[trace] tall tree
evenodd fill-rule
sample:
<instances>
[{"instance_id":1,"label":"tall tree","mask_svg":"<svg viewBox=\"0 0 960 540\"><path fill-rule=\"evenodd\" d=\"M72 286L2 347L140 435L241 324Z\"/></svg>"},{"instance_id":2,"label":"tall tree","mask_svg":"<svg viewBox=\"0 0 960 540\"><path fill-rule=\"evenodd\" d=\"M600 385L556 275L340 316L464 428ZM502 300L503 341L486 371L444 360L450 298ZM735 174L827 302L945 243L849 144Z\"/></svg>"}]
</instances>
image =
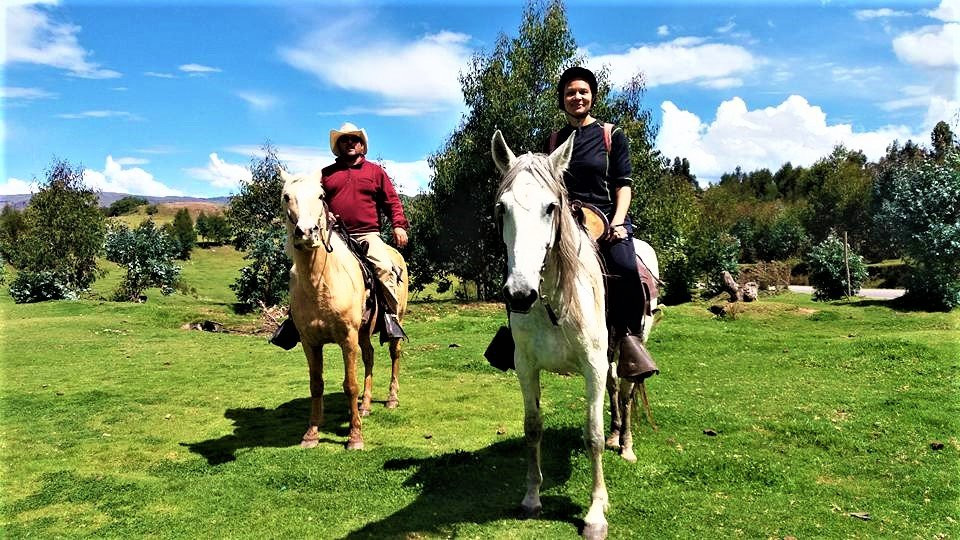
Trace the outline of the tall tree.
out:
<instances>
[{"instance_id":1,"label":"tall tree","mask_svg":"<svg viewBox=\"0 0 960 540\"><path fill-rule=\"evenodd\" d=\"M258 237L266 229L283 227L280 219L282 208L280 199L283 185L280 171L283 165L279 158L275 147L268 141L261 147L264 157L251 159L251 180L240 184L239 193L232 196L226 214L234 235L233 244L239 251L249 248L254 237Z\"/></svg>"},{"instance_id":2,"label":"tall tree","mask_svg":"<svg viewBox=\"0 0 960 540\"><path fill-rule=\"evenodd\" d=\"M178 246L177 259L186 260L190 259L192 249L196 244L197 234L194 228L194 224L189 212L186 208L182 208L175 214L172 226L173 236Z\"/></svg>"},{"instance_id":3,"label":"tall tree","mask_svg":"<svg viewBox=\"0 0 960 540\"><path fill-rule=\"evenodd\" d=\"M959 148L958 144L960 144L948 124L944 121L941 121L936 124L931 133L931 138L934 158L938 161L942 162L948 153Z\"/></svg>"}]
</instances>

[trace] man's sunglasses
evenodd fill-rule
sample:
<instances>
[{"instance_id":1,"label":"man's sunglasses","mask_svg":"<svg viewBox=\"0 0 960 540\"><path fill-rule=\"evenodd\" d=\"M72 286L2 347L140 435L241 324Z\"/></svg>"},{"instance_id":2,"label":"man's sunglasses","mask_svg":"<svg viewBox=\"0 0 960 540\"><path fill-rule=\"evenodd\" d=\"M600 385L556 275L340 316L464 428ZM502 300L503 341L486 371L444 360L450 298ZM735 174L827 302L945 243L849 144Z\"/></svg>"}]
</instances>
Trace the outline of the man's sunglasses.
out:
<instances>
[{"instance_id":1,"label":"man's sunglasses","mask_svg":"<svg viewBox=\"0 0 960 540\"><path fill-rule=\"evenodd\" d=\"M353 135L345 135L338 138L338 143L354 144L359 143L363 141L360 137Z\"/></svg>"}]
</instances>

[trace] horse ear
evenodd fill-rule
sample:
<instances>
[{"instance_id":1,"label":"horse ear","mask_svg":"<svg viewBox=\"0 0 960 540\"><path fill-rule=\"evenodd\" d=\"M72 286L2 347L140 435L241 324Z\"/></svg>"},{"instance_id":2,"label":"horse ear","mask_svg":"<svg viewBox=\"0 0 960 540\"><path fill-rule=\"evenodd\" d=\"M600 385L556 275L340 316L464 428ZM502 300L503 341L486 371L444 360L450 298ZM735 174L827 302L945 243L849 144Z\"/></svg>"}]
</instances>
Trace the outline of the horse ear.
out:
<instances>
[{"instance_id":1,"label":"horse ear","mask_svg":"<svg viewBox=\"0 0 960 540\"><path fill-rule=\"evenodd\" d=\"M506 174L517 159L506 143L500 130L496 130L491 141L491 152L495 165L501 174Z\"/></svg>"},{"instance_id":2,"label":"horse ear","mask_svg":"<svg viewBox=\"0 0 960 540\"><path fill-rule=\"evenodd\" d=\"M281 167L279 169L280 175L284 183L288 183L295 177L288 173Z\"/></svg>"},{"instance_id":3,"label":"horse ear","mask_svg":"<svg viewBox=\"0 0 960 540\"><path fill-rule=\"evenodd\" d=\"M554 171L560 173L566 170L572 156L573 144L576 133L571 133L567 140L553 151L549 156L549 161Z\"/></svg>"}]
</instances>

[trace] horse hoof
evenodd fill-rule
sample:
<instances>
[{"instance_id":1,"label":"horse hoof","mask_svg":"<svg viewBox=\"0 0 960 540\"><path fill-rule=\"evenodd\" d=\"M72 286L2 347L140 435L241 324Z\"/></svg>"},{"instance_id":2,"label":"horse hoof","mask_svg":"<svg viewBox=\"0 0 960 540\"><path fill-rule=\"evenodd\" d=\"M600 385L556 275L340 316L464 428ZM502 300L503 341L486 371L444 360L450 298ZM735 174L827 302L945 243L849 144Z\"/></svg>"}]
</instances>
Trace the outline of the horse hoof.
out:
<instances>
[{"instance_id":1,"label":"horse hoof","mask_svg":"<svg viewBox=\"0 0 960 540\"><path fill-rule=\"evenodd\" d=\"M363 450L364 446L363 440L349 440L346 446L346 450Z\"/></svg>"},{"instance_id":2,"label":"horse hoof","mask_svg":"<svg viewBox=\"0 0 960 540\"><path fill-rule=\"evenodd\" d=\"M399 405L399 401L395 399L390 399L385 403L385 407L388 409L396 409Z\"/></svg>"},{"instance_id":3,"label":"horse hoof","mask_svg":"<svg viewBox=\"0 0 960 540\"><path fill-rule=\"evenodd\" d=\"M612 432L610 436L607 439L605 443L607 448L613 450L617 450L621 449L619 440L620 436L618 432Z\"/></svg>"},{"instance_id":4,"label":"horse hoof","mask_svg":"<svg viewBox=\"0 0 960 540\"><path fill-rule=\"evenodd\" d=\"M626 461L630 463L637 463L637 457L632 449L626 449L626 448L621 451L621 457Z\"/></svg>"},{"instance_id":5,"label":"horse hoof","mask_svg":"<svg viewBox=\"0 0 960 540\"><path fill-rule=\"evenodd\" d=\"M582 537L587 540L602 540L607 537L608 529L607 523L595 523L591 524L585 524Z\"/></svg>"},{"instance_id":6,"label":"horse hoof","mask_svg":"<svg viewBox=\"0 0 960 540\"><path fill-rule=\"evenodd\" d=\"M303 439L300 444L301 448L306 449L315 448L318 444L318 439Z\"/></svg>"}]
</instances>

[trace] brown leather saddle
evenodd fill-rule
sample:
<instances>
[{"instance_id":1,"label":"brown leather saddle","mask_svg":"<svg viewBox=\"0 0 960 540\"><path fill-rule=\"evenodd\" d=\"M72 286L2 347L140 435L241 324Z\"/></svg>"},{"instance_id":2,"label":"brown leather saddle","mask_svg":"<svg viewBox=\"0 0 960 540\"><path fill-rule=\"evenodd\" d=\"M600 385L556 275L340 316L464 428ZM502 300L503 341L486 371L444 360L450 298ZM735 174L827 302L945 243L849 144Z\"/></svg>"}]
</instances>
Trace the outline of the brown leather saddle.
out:
<instances>
[{"instance_id":1,"label":"brown leather saddle","mask_svg":"<svg viewBox=\"0 0 960 540\"><path fill-rule=\"evenodd\" d=\"M582 202L582 201L575 200L570 203L571 211L575 218L580 225L595 242L606 236L610 230L610 224L605 214L592 204Z\"/></svg>"}]
</instances>

